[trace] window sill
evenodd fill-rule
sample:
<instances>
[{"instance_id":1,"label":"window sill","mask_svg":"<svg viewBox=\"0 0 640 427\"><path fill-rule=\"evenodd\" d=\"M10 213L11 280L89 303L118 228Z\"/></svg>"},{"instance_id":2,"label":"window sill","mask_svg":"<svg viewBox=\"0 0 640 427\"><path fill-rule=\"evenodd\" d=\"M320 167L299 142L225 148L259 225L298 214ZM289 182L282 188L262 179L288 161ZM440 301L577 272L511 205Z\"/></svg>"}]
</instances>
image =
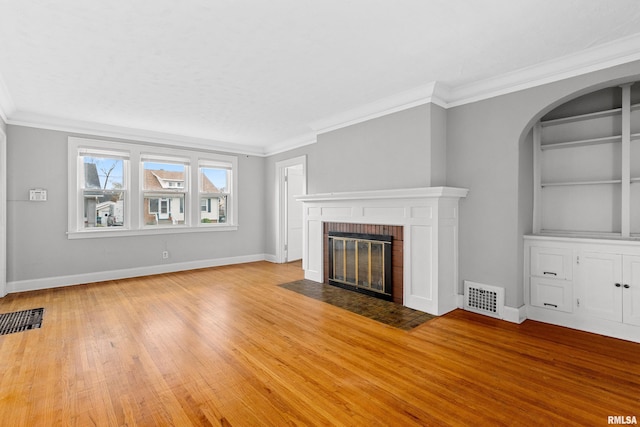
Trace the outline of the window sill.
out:
<instances>
[{"instance_id":1,"label":"window sill","mask_svg":"<svg viewBox=\"0 0 640 427\"><path fill-rule=\"evenodd\" d=\"M66 233L69 240L78 239L106 238L121 237L176 234L210 232L237 231L238 225L204 225L194 227L176 226L138 229L136 230L111 228L91 229L79 231L70 231Z\"/></svg>"}]
</instances>

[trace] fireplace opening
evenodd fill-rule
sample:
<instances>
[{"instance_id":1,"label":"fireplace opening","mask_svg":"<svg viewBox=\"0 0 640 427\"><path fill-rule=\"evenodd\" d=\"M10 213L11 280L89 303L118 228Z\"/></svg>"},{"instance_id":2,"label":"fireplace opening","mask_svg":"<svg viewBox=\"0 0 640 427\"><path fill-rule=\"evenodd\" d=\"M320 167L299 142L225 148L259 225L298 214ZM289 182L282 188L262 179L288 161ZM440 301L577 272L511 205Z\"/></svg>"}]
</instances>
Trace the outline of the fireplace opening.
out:
<instances>
[{"instance_id":1,"label":"fireplace opening","mask_svg":"<svg viewBox=\"0 0 640 427\"><path fill-rule=\"evenodd\" d=\"M385 235L338 232L328 232L328 251L329 265L328 278L329 284L352 290L386 300L393 300L392 267L392 246L393 236Z\"/></svg>"}]
</instances>

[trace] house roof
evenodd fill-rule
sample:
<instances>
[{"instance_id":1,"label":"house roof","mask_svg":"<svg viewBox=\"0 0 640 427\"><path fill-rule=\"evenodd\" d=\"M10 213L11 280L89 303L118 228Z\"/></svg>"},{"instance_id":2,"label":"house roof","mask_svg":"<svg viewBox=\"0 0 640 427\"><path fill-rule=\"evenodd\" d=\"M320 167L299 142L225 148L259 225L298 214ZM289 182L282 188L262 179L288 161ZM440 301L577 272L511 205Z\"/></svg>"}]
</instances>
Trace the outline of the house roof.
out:
<instances>
[{"instance_id":1,"label":"house roof","mask_svg":"<svg viewBox=\"0 0 640 427\"><path fill-rule=\"evenodd\" d=\"M145 190L162 190L169 189L168 185L163 185L163 183L172 182L184 182L184 172L174 171L144 169L144 186ZM221 191L204 175L200 175L203 180L202 185L202 191L208 193L217 193Z\"/></svg>"}]
</instances>

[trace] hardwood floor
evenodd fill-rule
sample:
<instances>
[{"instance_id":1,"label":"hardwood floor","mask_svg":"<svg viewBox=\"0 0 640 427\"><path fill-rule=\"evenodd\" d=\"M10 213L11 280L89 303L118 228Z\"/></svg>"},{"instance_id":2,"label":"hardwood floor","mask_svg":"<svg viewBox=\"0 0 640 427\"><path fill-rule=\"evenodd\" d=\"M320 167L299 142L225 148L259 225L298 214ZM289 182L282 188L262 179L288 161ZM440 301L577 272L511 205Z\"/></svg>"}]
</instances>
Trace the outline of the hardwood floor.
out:
<instances>
[{"instance_id":1,"label":"hardwood floor","mask_svg":"<svg viewBox=\"0 0 640 427\"><path fill-rule=\"evenodd\" d=\"M251 426L315 425L374 426L448 425L607 426L609 416L635 416L640 420L640 344L632 343L530 321L517 325L458 310L406 332L276 286L303 277L298 264L278 265L260 262L10 295L0 300L0 313L45 306L43 328L0 336L0 421L5 426L103 425L154 426L176 425Z\"/></svg>"}]
</instances>

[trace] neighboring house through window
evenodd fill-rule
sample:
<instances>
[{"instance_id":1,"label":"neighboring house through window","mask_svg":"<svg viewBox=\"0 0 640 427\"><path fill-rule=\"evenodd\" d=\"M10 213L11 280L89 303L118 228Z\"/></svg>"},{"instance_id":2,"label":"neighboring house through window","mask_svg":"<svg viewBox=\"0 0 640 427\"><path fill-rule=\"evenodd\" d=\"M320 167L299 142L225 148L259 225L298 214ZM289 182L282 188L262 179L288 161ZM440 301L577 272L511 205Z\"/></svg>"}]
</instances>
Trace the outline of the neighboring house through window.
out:
<instances>
[{"instance_id":1,"label":"neighboring house through window","mask_svg":"<svg viewBox=\"0 0 640 427\"><path fill-rule=\"evenodd\" d=\"M237 192L235 188L237 164L237 157L190 150L135 144L129 144L69 137L69 210L69 238L94 236L98 231L110 234L138 234L142 232L166 232L170 229L188 231L237 229Z\"/></svg>"}]
</instances>

